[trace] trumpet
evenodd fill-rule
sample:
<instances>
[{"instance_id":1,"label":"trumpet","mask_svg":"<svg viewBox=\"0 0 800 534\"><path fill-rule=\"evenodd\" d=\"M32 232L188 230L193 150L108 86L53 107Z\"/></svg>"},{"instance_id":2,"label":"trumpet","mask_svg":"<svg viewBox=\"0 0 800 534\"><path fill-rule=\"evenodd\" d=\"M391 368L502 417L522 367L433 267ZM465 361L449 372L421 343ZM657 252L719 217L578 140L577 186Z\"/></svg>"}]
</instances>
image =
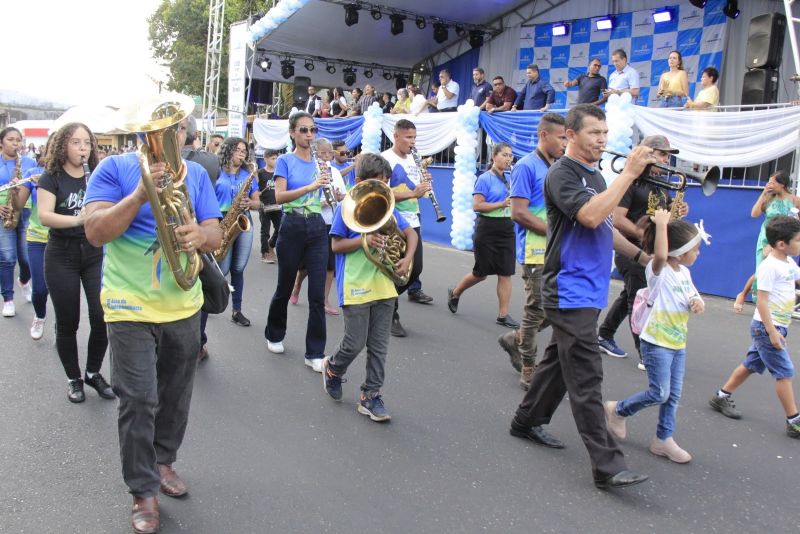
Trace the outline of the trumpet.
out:
<instances>
[{"instance_id":1,"label":"trumpet","mask_svg":"<svg viewBox=\"0 0 800 534\"><path fill-rule=\"evenodd\" d=\"M712 166L706 173L702 173L682 170L670 165L655 163L647 166L642 174L636 179L644 181L663 188L681 192L685 190L689 178L701 184L703 192L705 196L711 196L716 190L721 176L721 172L719 166ZM680 180L677 184L663 180L650 176L651 167L654 167L665 171L668 173L679 176ZM613 155L610 165L613 172L619 175L623 170L622 168L618 169L615 164L618 160L627 158L627 154L624 154L610 150L606 147L603 147L602 151Z\"/></svg>"}]
</instances>

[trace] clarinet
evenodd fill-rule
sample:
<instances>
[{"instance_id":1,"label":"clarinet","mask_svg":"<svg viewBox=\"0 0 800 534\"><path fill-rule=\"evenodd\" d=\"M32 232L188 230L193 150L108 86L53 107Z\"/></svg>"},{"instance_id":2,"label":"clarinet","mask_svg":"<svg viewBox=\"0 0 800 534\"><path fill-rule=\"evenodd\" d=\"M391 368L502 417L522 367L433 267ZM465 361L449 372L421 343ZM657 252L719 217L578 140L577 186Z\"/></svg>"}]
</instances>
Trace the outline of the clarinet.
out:
<instances>
[{"instance_id":1,"label":"clarinet","mask_svg":"<svg viewBox=\"0 0 800 534\"><path fill-rule=\"evenodd\" d=\"M317 168L321 176L327 176L329 181L329 185L322 186L322 191L326 201L331 208L335 208L337 203L330 182L330 174L324 162L320 163L317 157L317 151L313 143L310 148L312 160Z\"/></svg>"},{"instance_id":2,"label":"clarinet","mask_svg":"<svg viewBox=\"0 0 800 534\"><path fill-rule=\"evenodd\" d=\"M447 218L446 216L442 211L434 192L433 188L431 187L430 191L426 193L426 197L430 199L436 216L436 222L444 222ZM415 147L411 147L411 154L418 169L421 181L423 180L424 173L423 172L427 166L422 162L418 153ZM431 180L425 179L424 181L430 182L432 186Z\"/></svg>"},{"instance_id":3,"label":"clarinet","mask_svg":"<svg viewBox=\"0 0 800 534\"><path fill-rule=\"evenodd\" d=\"M83 167L84 175L87 184L91 173L87 158L84 156L81 157L81 162Z\"/></svg>"}]
</instances>

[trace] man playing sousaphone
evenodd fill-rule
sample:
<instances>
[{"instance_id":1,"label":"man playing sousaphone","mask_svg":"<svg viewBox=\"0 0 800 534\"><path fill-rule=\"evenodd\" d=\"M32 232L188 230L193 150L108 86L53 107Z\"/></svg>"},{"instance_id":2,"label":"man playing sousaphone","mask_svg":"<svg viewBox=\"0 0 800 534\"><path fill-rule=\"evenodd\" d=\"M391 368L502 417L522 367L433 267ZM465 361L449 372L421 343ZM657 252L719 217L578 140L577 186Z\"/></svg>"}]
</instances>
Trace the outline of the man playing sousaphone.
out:
<instances>
[{"instance_id":1,"label":"man playing sousaphone","mask_svg":"<svg viewBox=\"0 0 800 534\"><path fill-rule=\"evenodd\" d=\"M184 208L174 231L175 251L169 250L161 227L157 238L155 210L165 211L161 201L157 205L147 190L138 154L131 153L105 158L90 177L85 202L87 239L95 246L106 245L101 296L112 354L111 371L114 392L119 397L118 426L123 477L134 497L132 524L136 533L157 533L160 524L157 492L177 498L187 492L186 485L172 468L187 425L197 355L200 348L199 313L203 300L201 286L192 275L175 275L175 261L185 265L189 257L199 262L196 252L212 251L220 246L221 236L218 220L221 216L208 174L199 164L179 159L188 115L194 106L190 97L160 94L120 112L124 128L130 131L147 131L150 152L157 155L163 150L167 163L149 158L149 174L159 194L169 190L170 175L176 190L187 195L195 214ZM163 124L163 130L152 132L153 122Z\"/></svg>"}]
</instances>

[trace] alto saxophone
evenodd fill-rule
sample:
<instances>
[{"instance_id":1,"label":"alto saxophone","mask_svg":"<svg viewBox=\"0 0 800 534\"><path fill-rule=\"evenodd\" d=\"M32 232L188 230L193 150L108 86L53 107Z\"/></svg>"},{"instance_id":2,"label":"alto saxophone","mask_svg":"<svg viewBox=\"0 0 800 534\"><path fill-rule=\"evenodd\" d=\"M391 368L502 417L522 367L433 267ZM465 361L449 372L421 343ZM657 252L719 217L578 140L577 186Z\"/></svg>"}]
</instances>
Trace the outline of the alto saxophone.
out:
<instances>
[{"instance_id":1,"label":"alto saxophone","mask_svg":"<svg viewBox=\"0 0 800 534\"><path fill-rule=\"evenodd\" d=\"M15 229L19 223L21 214L20 211L15 209L13 203L13 196L10 190L7 194L6 205L11 211L10 215L3 220L3 228L8 229ZM14 172L12 176L11 181L17 180L18 181L22 179L21 172L21 156L18 151Z\"/></svg>"},{"instance_id":2,"label":"alto saxophone","mask_svg":"<svg viewBox=\"0 0 800 534\"><path fill-rule=\"evenodd\" d=\"M251 163L245 162L246 169L250 171L249 175L242 185L231 203L231 207L220 223L220 227L222 230L222 242L220 246L213 254L216 261L220 262L224 259L233 243L240 233L250 231L251 227L251 222L245 213L248 209L240 207L243 199L247 197L256 173L256 167Z\"/></svg>"},{"instance_id":3,"label":"alto saxophone","mask_svg":"<svg viewBox=\"0 0 800 534\"><path fill-rule=\"evenodd\" d=\"M684 204L683 198L684 200L685 190L678 190L675 195L673 199L672 204L670 211L670 220L676 220L682 218L681 212Z\"/></svg>"},{"instance_id":4,"label":"alto saxophone","mask_svg":"<svg viewBox=\"0 0 800 534\"><path fill-rule=\"evenodd\" d=\"M324 162L320 162L317 156L317 151L313 143L310 148L312 159L320 175L325 177L329 180L329 184L321 187L326 201L332 209L336 207L337 202L330 183L331 175L329 168Z\"/></svg>"},{"instance_id":5,"label":"alto saxophone","mask_svg":"<svg viewBox=\"0 0 800 534\"><path fill-rule=\"evenodd\" d=\"M436 216L436 222L444 222L447 218L441 209L433 189L431 179L423 178L425 169L432 162L432 158L426 158L426 160L422 161L415 147L411 147L411 154L418 169L421 182L426 182L431 183L431 188L429 192L427 192L425 196L430 199Z\"/></svg>"}]
</instances>

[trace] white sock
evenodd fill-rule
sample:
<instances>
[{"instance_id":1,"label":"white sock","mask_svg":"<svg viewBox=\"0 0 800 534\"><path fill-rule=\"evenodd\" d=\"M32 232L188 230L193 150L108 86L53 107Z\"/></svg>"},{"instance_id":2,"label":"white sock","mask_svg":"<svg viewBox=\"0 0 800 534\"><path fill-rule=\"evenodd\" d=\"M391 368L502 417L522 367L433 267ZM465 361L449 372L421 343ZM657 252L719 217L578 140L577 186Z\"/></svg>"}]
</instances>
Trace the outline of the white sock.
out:
<instances>
[{"instance_id":1,"label":"white sock","mask_svg":"<svg viewBox=\"0 0 800 534\"><path fill-rule=\"evenodd\" d=\"M717 396L723 398L727 398L731 396L731 394L730 393L726 393L724 392L720 389L717 393Z\"/></svg>"},{"instance_id":2,"label":"white sock","mask_svg":"<svg viewBox=\"0 0 800 534\"><path fill-rule=\"evenodd\" d=\"M98 374L96 373L91 373L87 372L86 374L87 378L91 379L93 378Z\"/></svg>"},{"instance_id":3,"label":"white sock","mask_svg":"<svg viewBox=\"0 0 800 534\"><path fill-rule=\"evenodd\" d=\"M798 415L793 418L786 420L791 424L800 424L800 415Z\"/></svg>"}]
</instances>

